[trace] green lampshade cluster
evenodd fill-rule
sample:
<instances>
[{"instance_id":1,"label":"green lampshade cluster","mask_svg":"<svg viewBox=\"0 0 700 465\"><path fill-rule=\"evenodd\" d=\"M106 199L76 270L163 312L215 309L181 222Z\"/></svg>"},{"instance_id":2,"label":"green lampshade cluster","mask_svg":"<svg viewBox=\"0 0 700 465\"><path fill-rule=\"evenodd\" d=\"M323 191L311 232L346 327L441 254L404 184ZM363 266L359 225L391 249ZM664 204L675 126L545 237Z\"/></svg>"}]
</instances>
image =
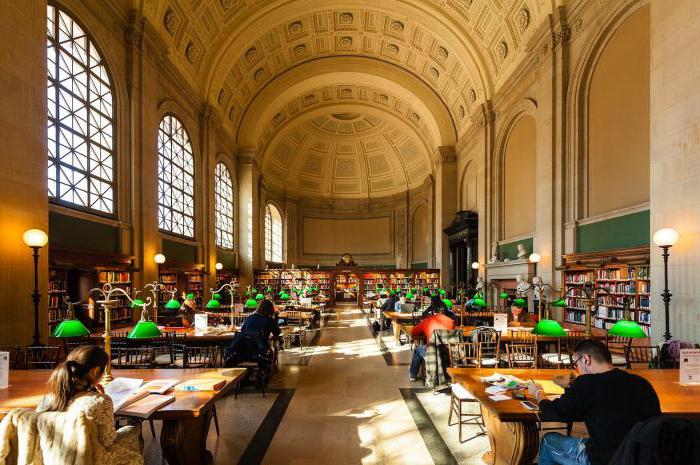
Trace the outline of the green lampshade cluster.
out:
<instances>
[{"instance_id":1,"label":"green lampshade cluster","mask_svg":"<svg viewBox=\"0 0 700 465\"><path fill-rule=\"evenodd\" d=\"M52 331L52 336L58 338L64 338L79 337L86 336L90 334L89 330L78 320L72 319L63 321Z\"/></svg>"},{"instance_id":2,"label":"green lampshade cluster","mask_svg":"<svg viewBox=\"0 0 700 465\"><path fill-rule=\"evenodd\" d=\"M541 319L537 324L531 333L537 335L556 337L562 337L566 335L566 333L562 326L556 320L546 319Z\"/></svg>"},{"instance_id":3,"label":"green lampshade cluster","mask_svg":"<svg viewBox=\"0 0 700 465\"><path fill-rule=\"evenodd\" d=\"M632 338L643 338L648 337L644 331L641 326L636 322L628 320L619 320L609 329L608 333L609 335L616 336Z\"/></svg>"},{"instance_id":4,"label":"green lampshade cluster","mask_svg":"<svg viewBox=\"0 0 700 465\"><path fill-rule=\"evenodd\" d=\"M181 306L178 300L171 298L165 305L165 307L166 309L175 310L180 308Z\"/></svg>"},{"instance_id":5,"label":"green lampshade cluster","mask_svg":"<svg viewBox=\"0 0 700 465\"><path fill-rule=\"evenodd\" d=\"M442 299L443 302L448 309L452 309L453 305L452 301L448 299Z\"/></svg>"},{"instance_id":6,"label":"green lampshade cluster","mask_svg":"<svg viewBox=\"0 0 700 465\"><path fill-rule=\"evenodd\" d=\"M255 300L260 301L264 300L264 295L260 293L259 293L255 296Z\"/></svg>"},{"instance_id":7,"label":"green lampshade cluster","mask_svg":"<svg viewBox=\"0 0 700 465\"><path fill-rule=\"evenodd\" d=\"M257 301L253 299L249 298L245 303L244 306L249 309L258 307L257 306Z\"/></svg>"},{"instance_id":8,"label":"green lampshade cluster","mask_svg":"<svg viewBox=\"0 0 700 465\"><path fill-rule=\"evenodd\" d=\"M486 303L484 299L480 296L475 296L472 302L472 305L478 307L485 307L486 305Z\"/></svg>"},{"instance_id":9,"label":"green lampshade cluster","mask_svg":"<svg viewBox=\"0 0 700 465\"><path fill-rule=\"evenodd\" d=\"M565 299L561 298L557 300L551 303L552 307L566 308L567 306Z\"/></svg>"},{"instance_id":10,"label":"green lampshade cluster","mask_svg":"<svg viewBox=\"0 0 700 465\"><path fill-rule=\"evenodd\" d=\"M147 339L159 337L163 334L154 322L146 320L140 320L132 329L128 334L127 338L132 339Z\"/></svg>"},{"instance_id":11,"label":"green lampshade cluster","mask_svg":"<svg viewBox=\"0 0 700 465\"><path fill-rule=\"evenodd\" d=\"M212 298L206 305L205 307L208 309L218 309L221 307L221 303L216 298Z\"/></svg>"},{"instance_id":12,"label":"green lampshade cluster","mask_svg":"<svg viewBox=\"0 0 700 465\"><path fill-rule=\"evenodd\" d=\"M282 292L279 297L281 299L279 300L285 301L290 299L290 297L288 293L286 292Z\"/></svg>"},{"instance_id":13,"label":"green lampshade cluster","mask_svg":"<svg viewBox=\"0 0 700 465\"><path fill-rule=\"evenodd\" d=\"M513 301L513 305L517 307L526 307L527 305L527 303L525 299L522 298L518 298Z\"/></svg>"},{"instance_id":14,"label":"green lampshade cluster","mask_svg":"<svg viewBox=\"0 0 700 465\"><path fill-rule=\"evenodd\" d=\"M406 297L407 300L410 300L414 299L414 294L410 292L408 292L405 297Z\"/></svg>"}]
</instances>

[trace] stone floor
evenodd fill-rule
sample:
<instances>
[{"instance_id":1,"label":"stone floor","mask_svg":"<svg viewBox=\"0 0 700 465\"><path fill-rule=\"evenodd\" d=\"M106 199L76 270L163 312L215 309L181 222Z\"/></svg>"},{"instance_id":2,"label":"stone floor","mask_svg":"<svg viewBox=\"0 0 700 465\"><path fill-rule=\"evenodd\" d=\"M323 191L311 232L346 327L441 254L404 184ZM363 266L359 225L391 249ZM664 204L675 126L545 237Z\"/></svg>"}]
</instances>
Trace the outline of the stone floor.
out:
<instances>
[{"instance_id":1,"label":"stone floor","mask_svg":"<svg viewBox=\"0 0 700 465\"><path fill-rule=\"evenodd\" d=\"M231 395L217 403L221 434L217 437L213 424L208 439L208 449L213 452L216 464L265 465L341 465L382 464L418 465L481 464L480 456L488 449L488 439L483 436L462 444L457 440L457 426L447 427L449 396L423 389L421 382L408 382L408 366L411 355L408 345L400 346L389 333L374 338L365 313L350 307L338 307L335 314L323 327L313 346L301 350L297 348L282 352L280 370L270 384L270 391L264 399L260 393L245 393L234 399ZM146 463L156 465L163 464L159 448L145 427ZM475 432L467 427L464 437L469 437Z\"/></svg>"}]
</instances>

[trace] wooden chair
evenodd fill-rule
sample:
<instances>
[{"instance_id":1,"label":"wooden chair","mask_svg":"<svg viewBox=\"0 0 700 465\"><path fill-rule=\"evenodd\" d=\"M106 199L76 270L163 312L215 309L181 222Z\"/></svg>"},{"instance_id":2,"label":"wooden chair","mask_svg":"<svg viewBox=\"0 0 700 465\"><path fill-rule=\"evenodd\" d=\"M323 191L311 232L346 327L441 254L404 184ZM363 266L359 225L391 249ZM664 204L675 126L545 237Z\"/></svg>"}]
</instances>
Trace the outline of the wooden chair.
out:
<instances>
[{"instance_id":1,"label":"wooden chair","mask_svg":"<svg viewBox=\"0 0 700 465\"><path fill-rule=\"evenodd\" d=\"M498 367L500 360L500 333L492 328L484 328L476 333L476 341L479 346L478 365L479 368L489 368Z\"/></svg>"},{"instance_id":2,"label":"wooden chair","mask_svg":"<svg viewBox=\"0 0 700 465\"><path fill-rule=\"evenodd\" d=\"M220 367L222 364L222 359L221 348L217 345L206 345L200 346L188 345L184 345L182 349L182 358L176 361L174 365L184 368L211 368Z\"/></svg>"},{"instance_id":3,"label":"wooden chair","mask_svg":"<svg viewBox=\"0 0 700 465\"><path fill-rule=\"evenodd\" d=\"M626 349L627 368L659 368L659 349L655 346L631 346Z\"/></svg>"},{"instance_id":4,"label":"wooden chair","mask_svg":"<svg viewBox=\"0 0 700 465\"><path fill-rule=\"evenodd\" d=\"M114 357L112 361L112 366L115 368L127 369L128 368L151 368L155 366L155 355L152 347L143 346L141 347L118 347L114 349L112 353Z\"/></svg>"},{"instance_id":5,"label":"wooden chair","mask_svg":"<svg viewBox=\"0 0 700 465\"><path fill-rule=\"evenodd\" d=\"M306 342L306 328L302 325L304 325L304 320L303 315L301 311L293 310L287 310L287 323L292 329L291 338L296 339L299 343L300 348L303 348Z\"/></svg>"},{"instance_id":6,"label":"wooden chair","mask_svg":"<svg viewBox=\"0 0 700 465\"><path fill-rule=\"evenodd\" d=\"M612 356L612 362L613 366L622 367L628 367L627 356L628 350L632 344L632 338L617 336L606 335L606 344Z\"/></svg>"},{"instance_id":7,"label":"wooden chair","mask_svg":"<svg viewBox=\"0 0 700 465\"><path fill-rule=\"evenodd\" d=\"M506 353L505 360L509 368L537 368L538 357L537 354L537 337L528 331L509 331L510 343L506 345Z\"/></svg>"},{"instance_id":8,"label":"wooden chair","mask_svg":"<svg viewBox=\"0 0 700 465\"><path fill-rule=\"evenodd\" d=\"M232 325L238 327L242 326L242 325L247 318L247 316L240 314L234 314L232 318L233 318L232 322L231 323Z\"/></svg>"},{"instance_id":9,"label":"wooden chair","mask_svg":"<svg viewBox=\"0 0 700 465\"><path fill-rule=\"evenodd\" d=\"M24 351L24 364L27 369L52 369L56 367L58 363L60 354L60 348L53 346L42 346L40 347L26 347Z\"/></svg>"},{"instance_id":10,"label":"wooden chair","mask_svg":"<svg viewBox=\"0 0 700 465\"><path fill-rule=\"evenodd\" d=\"M484 424L480 406L478 413L463 413L463 405L466 403L479 403L475 397L460 385L457 383L451 383L451 393L450 410L448 418L448 426L453 426L452 419L454 414L457 418L458 430L460 443L465 442L485 434ZM450 367L471 367L475 368L479 366L479 342L462 342L460 343L449 343L448 348ZM463 425L475 425L479 427L481 432L463 441Z\"/></svg>"},{"instance_id":11,"label":"wooden chair","mask_svg":"<svg viewBox=\"0 0 700 465\"><path fill-rule=\"evenodd\" d=\"M541 354L541 359L546 365L559 368L568 367L571 365L573 358L573 353L577 345L586 338L584 331L569 331L566 335L557 339L557 352L549 352Z\"/></svg>"}]
</instances>

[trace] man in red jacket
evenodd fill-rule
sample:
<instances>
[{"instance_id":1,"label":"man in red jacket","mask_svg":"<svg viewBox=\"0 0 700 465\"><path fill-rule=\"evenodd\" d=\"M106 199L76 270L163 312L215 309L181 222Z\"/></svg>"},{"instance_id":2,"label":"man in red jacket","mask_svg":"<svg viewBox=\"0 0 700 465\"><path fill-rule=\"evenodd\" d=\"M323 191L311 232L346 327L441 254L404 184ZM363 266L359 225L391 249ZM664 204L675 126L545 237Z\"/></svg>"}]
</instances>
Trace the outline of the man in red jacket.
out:
<instances>
[{"instance_id":1,"label":"man in red jacket","mask_svg":"<svg viewBox=\"0 0 700 465\"><path fill-rule=\"evenodd\" d=\"M455 322L449 315L448 310L445 306L440 313L430 316L424 319L412 329L411 335L413 339L417 339L421 338L425 340L427 344L416 347L413 356L409 372L409 381L415 381L420 367L424 360L426 355L426 349L434 330L451 330L455 329Z\"/></svg>"}]
</instances>

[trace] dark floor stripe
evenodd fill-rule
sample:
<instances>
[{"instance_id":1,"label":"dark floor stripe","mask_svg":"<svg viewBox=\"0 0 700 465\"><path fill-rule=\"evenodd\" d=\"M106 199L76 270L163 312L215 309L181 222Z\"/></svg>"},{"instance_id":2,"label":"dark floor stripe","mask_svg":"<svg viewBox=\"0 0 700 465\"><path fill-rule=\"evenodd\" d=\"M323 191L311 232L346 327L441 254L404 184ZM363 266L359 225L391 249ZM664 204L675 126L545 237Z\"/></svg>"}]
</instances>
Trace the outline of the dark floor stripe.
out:
<instances>
[{"instance_id":1,"label":"dark floor stripe","mask_svg":"<svg viewBox=\"0 0 700 465\"><path fill-rule=\"evenodd\" d=\"M399 388L417 427L433 460L434 464L439 465L458 465L458 463L424 408L415 394L416 390L409 388Z\"/></svg>"},{"instance_id":2,"label":"dark floor stripe","mask_svg":"<svg viewBox=\"0 0 700 465\"><path fill-rule=\"evenodd\" d=\"M380 330L380 333L374 336L375 340L379 347L382 355L384 359L387 366L410 366L411 363L399 362L394 353L390 352L383 339L385 332ZM362 313L365 315L368 327L371 333L374 334L374 330L372 326L372 322L368 313L361 309Z\"/></svg>"},{"instance_id":3,"label":"dark floor stripe","mask_svg":"<svg viewBox=\"0 0 700 465\"><path fill-rule=\"evenodd\" d=\"M271 389L267 392L277 393L278 395L263 421L257 430L253 438L246 448L239 460L237 465L257 465L261 464L275 434L284 416L295 391L294 389Z\"/></svg>"}]
</instances>

